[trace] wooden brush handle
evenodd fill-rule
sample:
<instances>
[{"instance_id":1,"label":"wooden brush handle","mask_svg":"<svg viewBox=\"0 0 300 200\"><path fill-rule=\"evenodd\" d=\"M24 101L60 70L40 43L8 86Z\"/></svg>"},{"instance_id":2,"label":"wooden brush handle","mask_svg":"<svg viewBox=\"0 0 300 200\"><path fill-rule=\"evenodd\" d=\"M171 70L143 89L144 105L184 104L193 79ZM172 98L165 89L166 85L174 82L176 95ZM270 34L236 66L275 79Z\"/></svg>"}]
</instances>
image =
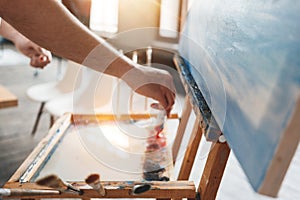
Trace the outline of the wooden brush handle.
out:
<instances>
[{"instance_id":1,"label":"wooden brush handle","mask_svg":"<svg viewBox=\"0 0 300 200\"><path fill-rule=\"evenodd\" d=\"M56 190L40 190L22 189L10 189L0 188L0 196L36 196L51 195L60 194L60 192Z\"/></svg>"}]
</instances>

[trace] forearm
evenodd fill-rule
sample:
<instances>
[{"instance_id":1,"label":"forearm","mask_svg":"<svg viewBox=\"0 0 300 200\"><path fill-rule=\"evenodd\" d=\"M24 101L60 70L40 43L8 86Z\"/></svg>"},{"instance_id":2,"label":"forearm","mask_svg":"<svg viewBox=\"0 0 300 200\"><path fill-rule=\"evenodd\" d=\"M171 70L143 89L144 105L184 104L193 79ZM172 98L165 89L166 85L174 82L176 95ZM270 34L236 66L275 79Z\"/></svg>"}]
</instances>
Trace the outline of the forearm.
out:
<instances>
[{"instance_id":1,"label":"forearm","mask_svg":"<svg viewBox=\"0 0 300 200\"><path fill-rule=\"evenodd\" d=\"M119 56L117 51L107 46L106 42L93 34L83 25L69 12L65 8L65 7L55 0L17 0L0 0L0 16L20 32L28 38L43 47L58 55L63 57L85 65L98 71L101 71L114 76L120 77L129 70L133 68L132 63L122 60L114 61Z\"/></svg>"},{"instance_id":2,"label":"forearm","mask_svg":"<svg viewBox=\"0 0 300 200\"><path fill-rule=\"evenodd\" d=\"M9 40L13 42L14 43L15 43L20 39L25 37L21 34L15 29L4 20L2 18L0 26L0 35Z\"/></svg>"},{"instance_id":3,"label":"forearm","mask_svg":"<svg viewBox=\"0 0 300 200\"><path fill-rule=\"evenodd\" d=\"M147 96L159 101L168 113L169 113L174 103L175 95L175 91L172 77L164 71L156 70L152 68L139 66L133 63L131 60L127 59L116 50L109 45L102 39L93 34L82 24L61 4L55 0L0 0L0 16L25 36L39 45L62 57L69 59L94 69L123 79L132 88L140 94Z\"/></svg>"}]
</instances>

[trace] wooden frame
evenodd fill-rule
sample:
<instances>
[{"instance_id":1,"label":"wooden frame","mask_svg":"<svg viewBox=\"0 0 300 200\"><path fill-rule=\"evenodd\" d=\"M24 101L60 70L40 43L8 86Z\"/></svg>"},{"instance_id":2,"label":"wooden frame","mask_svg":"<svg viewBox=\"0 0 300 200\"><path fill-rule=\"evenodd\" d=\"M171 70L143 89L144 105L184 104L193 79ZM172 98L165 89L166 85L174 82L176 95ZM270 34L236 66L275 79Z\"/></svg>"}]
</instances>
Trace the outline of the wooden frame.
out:
<instances>
[{"instance_id":1,"label":"wooden frame","mask_svg":"<svg viewBox=\"0 0 300 200\"><path fill-rule=\"evenodd\" d=\"M202 174L200 182L197 191L197 198L208 200L213 200L216 198L217 194L223 175L230 153L230 149L227 143L216 142L212 144L211 149L208 155L204 170ZM177 180L188 180L191 172L201 139L202 135L205 131L201 125L200 117L197 117L194 123L194 127L192 132L190 138L180 170ZM178 151L178 145L180 146L181 141L183 136L177 136L174 142L173 151L173 157L176 150L175 155L177 155ZM184 109L185 112L183 114L184 118L182 123L185 124L187 119L188 114L190 111L191 104L186 102L187 103ZM181 131L176 133L178 134L184 133L185 129L177 129Z\"/></svg>"},{"instance_id":2,"label":"wooden frame","mask_svg":"<svg viewBox=\"0 0 300 200\"><path fill-rule=\"evenodd\" d=\"M210 120L213 119L204 99L202 99L201 93L197 87L194 84L191 79L187 78L186 72L181 70L186 68L185 67L179 56L175 54L174 58L174 62L183 84L187 94L184 110L181 123L186 124L192 107L196 115L196 119L194 123L194 126L182 164L179 173L178 180L188 180L191 172L196 154L203 134L205 135L207 140L210 141L211 139L210 135L207 135L207 130L209 130ZM212 144L205 166L197 191L198 198L208 200L215 200L217 193L230 153L230 149L227 142L222 143L217 140ZM181 134L185 132L184 128L180 129L178 128L177 136L174 142L173 151L173 158L176 158L182 138ZM222 135L215 129L216 133L211 133L214 135Z\"/></svg>"},{"instance_id":3,"label":"wooden frame","mask_svg":"<svg viewBox=\"0 0 300 200\"><path fill-rule=\"evenodd\" d=\"M176 137L173 144L172 149L173 162L175 163L180 147L182 141L186 126L187 126L188 121L192 108L189 99L188 95L185 100L185 103L183 109L182 114L178 128L176 135Z\"/></svg>"},{"instance_id":4,"label":"wooden frame","mask_svg":"<svg viewBox=\"0 0 300 200\"><path fill-rule=\"evenodd\" d=\"M14 195L4 198L82 198L82 199L97 198L167 198L181 199L182 198L195 199L197 195L196 187L192 181L188 181L188 177L190 173L197 150L203 130L199 125L199 120L196 120L191 140L196 142L189 143L181 170L185 173L178 178L182 180L164 182L158 181L146 181L141 183L148 183L152 186L150 190L137 196L130 193L135 184L141 184L138 182L134 182L130 183L122 181L101 181L106 191L106 196L101 196L94 190L90 188L87 188L87 184L81 181L72 182L72 185L81 189L85 193L82 195L71 193L50 194L54 191L52 188L40 186L33 182L31 180L35 173L43 164L46 159L48 154L55 146L63 136L65 132L71 124L86 124L88 121L94 123L103 120L105 121L110 119L114 116L100 115L77 115L67 114L58 119L50 130L48 135L43 139L4 186L4 188L15 190L26 191L30 193L30 191L43 191L43 193L37 195L35 194L23 196ZM216 169L217 173L214 172L214 167L219 166L220 155L224 155L224 151L220 150L220 147L226 148L227 145L219 143L217 149L212 151L209 156L215 158L211 160L207 167L204 177L209 179L206 182L210 183L212 179L215 184L209 184L204 187L200 186L201 190L198 189L198 193L205 194L210 199L214 199L216 194L219 183L221 179L220 173L224 172ZM150 117L146 115L123 115L120 119L125 120L132 118L140 119ZM227 153L225 151L225 157L229 155L229 148ZM221 164L225 167L226 161ZM202 191L208 191L211 193L206 192L206 193ZM185 111L189 111L189 109L185 109ZM176 118L175 114L172 118ZM220 159L225 161L228 159ZM183 114L187 116L187 113ZM216 191L213 193L210 191ZM184 128L182 130L184 133Z\"/></svg>"},{"instance_id":5,"label":"wooden frame","mask_svg":"<svg viewBox=\"0 0 300 200\"><path fill-rule=\"evenodd\" d=\"M44 198L80 198L84 199L95 198L195 198L195 187L192 181L173 181L167 182L153 181L148 184L151 184L151 190L139 195L132 195L131 191L134 185L142 183L140 182L132 182L132 184L129 184L122 181L118 182L119 181L101 181L101 183L104 187L106 192L106 196L101 196L98 192L92 189L86 189L86 182L76 182L71 184L79 188L83 191L83 195L72 193L68 193L39 195L33 195L25 197L27 198L37 198L35 199ZM26 190L40 190L53 191L51 188L38 186L34 183L24 183L20 184L19 182L10 182L5 185L5 188L14 188ZM25 198L18 196L11 196L8 198ZM122 185L122 189L118 188ZM142 182L143 184L146 182Z\"/></svg>"},{"instance_id":6,"label":"wooden frame","mask_svg":"<svg viewBox=\"0 0 300 200\"><path fill-rule=\"evenodd\" d=\"M183 28L186 18L188 11L188 0L181 0L180 16L179 31L180 33L183 29Z\"/></svg>"},{"instance_id":7,"label":"wooden frame","mask_svg":"<svg viewBox=\"0 0 300 200\"><path fill-rule=\"evenodd\" d=\"M202 174L200 182L197 191L197 198L208 200L213 200L216 198L217 194L222 178L230 153L230 149L226 141L225 143L215 142L217 143L212 143L211 149L208 155L204 170ZM191 136L189 142L188 146L186 150L182 165L177 179L180 180L188 180L192 169L197 152L201 139L203 132L204 134L204 129L200 125L199 118L196 118Z\"/></svg>"},{"instance_id":8,"label":"wooden frame","mask_svg":"<svg viewBox=\"0 0 300 200\"><path fill-rule=\"evenodd\" d=\"M151 185L151 190L137 196L140 198L195 198L196 190L194 183L191 181L170 181L166 182L156 181L130 182L120 181L101 181L101 183L104 187L106 191L106 195L102 196L94 190L88 187L86 183L81 181L72 182L72 185L78 187L83 191L83 195L69 193L51 194L52 188L40 186L31 181L35 174L47 158L49 153L53 150L63 136L65 132L71 124L78 124L95 123L102 120L102 121L113 120L117 118L117 116L110 115L77 115L67 114L57 120L46 136L38 145L9 180L4 186L4 188L16 191L20 190L21 196L12 195L4 198L80 198L84 199L93 198L136 198L136 195L131 194L131 191L134 185L147 183ZM133 115L124 115L118 116L119 120L150 118L148 115L138 114ZM32 191L44 191L39 194L32 193L32 195L25 194L24 191L28 192ZM177 114L172 114L171 118L177 118ZM15 192L14 194L19 194Z\"/></svg>"}]
</instances>

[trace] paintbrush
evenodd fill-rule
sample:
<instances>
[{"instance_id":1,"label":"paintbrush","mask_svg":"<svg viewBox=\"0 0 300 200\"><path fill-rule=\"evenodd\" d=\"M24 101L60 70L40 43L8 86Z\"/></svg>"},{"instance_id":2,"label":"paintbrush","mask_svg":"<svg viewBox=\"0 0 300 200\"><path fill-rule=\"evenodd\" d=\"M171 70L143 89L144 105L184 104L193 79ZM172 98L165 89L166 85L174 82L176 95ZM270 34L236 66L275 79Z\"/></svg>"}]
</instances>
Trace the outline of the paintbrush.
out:
<instances>
[{"instance_id":1,"label":"paintbrush","mask_svg":"<svg viewBox=\"0 0 300 200\"><path fill-rule=\"evenodd\" d=\"M105 196L105 192L106 193L104 188L100 181L100 175L98 174L92 174L88 176L85 180L85 182L95 190L102 196Z\"/></svg>"},{"instance_id":2,"label":"paintbrush","mask_svg":"<svg viewBox=\"0 0 300 200\"><path fill-rule=\"evenodd\" d=\"M11 196L18 197L31 196L35 196L52 195L56 195L60 194L60 191L54 190L42 190L24 189L12 189L0 188L0 196Z\"/></svg>"},{"instance_id":3,"label":"paintbrush","mask_svg":"<svg viewBox=\"0 0 300 200\"><path fill-rule=\"evenodd\" d=\"M56 189L62 192L72 191L78 193L80 195L84 194L83 193L83 191L75 187L70 184L63 182L60 178L55 175L50 175L36 181L36 182L38 185L45 186Z\"/></svg>"},{"instance_id":4,"label":"paintbrush","mask_svg":"<svg viewBox=\"0 0 300 200\"><path fill-rule=\"evenodd\" d=\"M131 194L134 195L138 195L148 191L151 189L151 185L147 183L143 183L143 184L134 185L131 191Z\"/></svg>"}]
</instances>

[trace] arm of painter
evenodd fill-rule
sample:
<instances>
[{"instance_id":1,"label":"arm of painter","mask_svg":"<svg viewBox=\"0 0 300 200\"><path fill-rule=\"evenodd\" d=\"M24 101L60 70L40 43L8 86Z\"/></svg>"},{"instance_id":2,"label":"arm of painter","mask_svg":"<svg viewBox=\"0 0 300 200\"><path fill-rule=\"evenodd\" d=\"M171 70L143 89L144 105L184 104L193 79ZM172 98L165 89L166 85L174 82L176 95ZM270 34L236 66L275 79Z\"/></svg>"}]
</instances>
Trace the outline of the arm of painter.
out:
<instances>
[{"instance_id":1,"label":"arm of painter","mask_svg":"<svg viewBox=\"0 0 300 200\"><path fill-rule=\"evenodd\" d=\"M30 65L37 68L42 68L49 64L52 58L52 56L50 52L42 48L33 42L28 39L20 33L17 31L5 21L1 19L0 26L0 35L1 35L5 38L13 42L18 50L26 56L30 58Z\"/></svg>"},{"instance_id":2,"label":"arm of painter","mask_svg":"<svg viewBox=\"0 0 300 200\"><path fill-rule=\"evenodd\" d=\"M173 80L170 74L164 71L145 67L135 64L121 55L104 40L94 35L71 14L62 4L57 1L51 0L0 0L0 16L24 35L38 44L48 49L52 52L58 55L84 65L91 68L123 79L131 87L141 94L152 98L159 101L169 113L174 103L175 95Z\"/></svg>"}]
</instances>

